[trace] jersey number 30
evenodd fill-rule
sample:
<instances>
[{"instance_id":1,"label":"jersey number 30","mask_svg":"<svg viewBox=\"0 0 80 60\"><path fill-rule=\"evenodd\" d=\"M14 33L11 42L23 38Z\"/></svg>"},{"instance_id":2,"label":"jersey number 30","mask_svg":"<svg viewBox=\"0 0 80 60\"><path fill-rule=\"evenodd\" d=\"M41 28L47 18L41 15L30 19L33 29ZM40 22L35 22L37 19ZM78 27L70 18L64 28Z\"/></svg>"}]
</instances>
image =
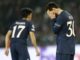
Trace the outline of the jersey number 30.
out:
<instances>
[{"instance_id":1,"label":"jersey number 30","mask_svg":"<svg viewBox=\"0 0 80 60\"><path fill-rule=\"evenodd\" d=\"M17 26L17 25L13 27L12 38L16 37L19 38L22 32L25 28L25 26L21 25ZM19 31L15 37L15 33L18 28L19 30Z\"/></svg>"},{"instance_id":2,"label":"jersey number 30","mask_svg":"<svg viewBox=\"0 0 80 60\"><path fill-rule=\"evenodd\" d=\"M67 24L67 26L70 26L68 27L69 33L65 35L68 37L75 36L74 29L74 21L68 21Z\"/></svg>"}]
</instances>

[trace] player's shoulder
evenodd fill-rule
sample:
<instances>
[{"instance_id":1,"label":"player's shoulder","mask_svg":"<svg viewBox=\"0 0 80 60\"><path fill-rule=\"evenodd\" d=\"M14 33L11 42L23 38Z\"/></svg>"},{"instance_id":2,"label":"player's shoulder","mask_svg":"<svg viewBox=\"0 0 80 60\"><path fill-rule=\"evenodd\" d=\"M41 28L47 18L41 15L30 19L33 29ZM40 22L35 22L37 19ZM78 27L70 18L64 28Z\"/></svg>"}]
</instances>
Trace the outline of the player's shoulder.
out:
<instances>
[{"instance_id":1,"label":"player's shoulder","mask_svg":"<svg viewBox=\"0 0 80 60\"><path fill-rule=\"evenodd\" d=\"M27 25L30 26L34 24L30 21L27 21Z\"/></svg>"},{"instance_id":2,"label":"player's shoulder","mask_svg":"<svg viewBox=\"0 0 80 60\"><path fill-rule=\"evenodd\" d=\"M73 19L73 17L71 13L67 11L63 11L65 12L65 16L69 19Z\"/></svg>"}]
</instances>

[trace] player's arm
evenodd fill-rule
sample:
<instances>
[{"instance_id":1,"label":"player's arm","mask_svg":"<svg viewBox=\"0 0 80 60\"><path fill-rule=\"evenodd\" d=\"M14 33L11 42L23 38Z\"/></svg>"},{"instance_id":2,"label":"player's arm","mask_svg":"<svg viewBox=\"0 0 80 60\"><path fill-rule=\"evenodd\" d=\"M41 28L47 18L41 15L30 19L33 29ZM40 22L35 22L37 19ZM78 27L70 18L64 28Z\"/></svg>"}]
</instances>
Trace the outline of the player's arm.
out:
<instances>
[{"instance_id":1,"label":"player's arm","mask_svg":"<svg viewBox=\"0 0 80 60\"><path fill-rule=\"evenodd\" d=\"M52 25L52 31L56 34L60 31L61 25L58 24L58 23L54 23L56 24Z\"/></svg>"},{"instance_id":2,"label":"player's arm","mask_svg":"<svg viewBox=\"0 0 80 60\"><path fill-rule=\"evenodd\" d=\"M10 42L11 36L11 31L8 31L5 38L5 47L7 50L10 46Z\"/></svg>"},{"instance_id":3,"label":"player's arm","mask_svg":"<svg viewBox=\"0 0 80 60\"><path fill-rule=\"evenodd\" d=\"M10 41L11 35L11 31L8 31L5 38L5 55L7 56L9 52L8 48L10 47Z\"/></svg>"},{"instance_id":4,"label":"player's arm","mask_svg":"<svg viewBox=\"0 0 80 60\"><path fill-rule=\"evenodd\" d=\"M60 30L64 23L65 23L66 19L65 19L62 17L61 17L55 21L54 24L52 22L51 26L52 24L52 29L55 34L59 33Z\"/></svg>"},{"instance_id":5,"label":"player's arm","mask_svg":"<svg viewBox=\"0 0 80 60\"><path fill-rule=\"evenodd\" d=\"M33 24L31 23L29 23L29 33L31 40L32 43L36 50L37 55L39 55L39 51L37 46L35 34L34 31L35 33L35 28Z\"/></svg>"},{"instance_id":6,"label":"player's arm","mask_svg":"<svg viewBox=\"0 0 80 60\"><path fill-rule=\"evenodd\" d=\"M38 55L39 55L39 51L37 46L36 39L34 32L29 32L32 44L33 44L36 50L37 54Z\"/></svg>"}]
</instances>

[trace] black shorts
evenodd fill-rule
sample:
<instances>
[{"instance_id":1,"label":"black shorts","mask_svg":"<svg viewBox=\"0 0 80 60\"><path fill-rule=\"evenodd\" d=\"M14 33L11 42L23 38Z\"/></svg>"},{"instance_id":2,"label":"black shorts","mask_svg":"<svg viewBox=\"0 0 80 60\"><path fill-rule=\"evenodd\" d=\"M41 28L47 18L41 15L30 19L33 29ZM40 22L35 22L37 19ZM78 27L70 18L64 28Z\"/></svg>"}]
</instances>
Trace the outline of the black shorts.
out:
<instances>
[{"instance_id":1,"label":"black shorts","mask_svg":"<svg viewBox=\"0 0 80 60\"><path fill-rule=\"evenodd\" d=\"M57 53L56 56L56 60L74 60L74 54L65 54Z\"/></svg>"},{"instance_id":2,"label":"black shorts","mask_svg":"<svg viewBox=\"0 0 80 60\"><path fill-rule=\"evenodd\" d=\"M11 54L12 60L30 60L30 59L26 46L22 45L12 45L11 48Z\"/></svg>"}]
</instances>

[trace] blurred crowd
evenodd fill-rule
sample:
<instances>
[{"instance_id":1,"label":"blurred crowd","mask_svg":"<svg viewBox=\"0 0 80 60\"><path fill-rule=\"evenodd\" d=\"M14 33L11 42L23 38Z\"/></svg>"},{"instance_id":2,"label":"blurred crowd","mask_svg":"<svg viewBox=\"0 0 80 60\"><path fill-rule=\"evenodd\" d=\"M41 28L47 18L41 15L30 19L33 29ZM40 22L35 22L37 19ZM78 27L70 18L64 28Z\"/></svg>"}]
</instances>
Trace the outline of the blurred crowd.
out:
<instances>
[{"instance_id":1,"label":"blurred crowd","mask_svg":"<svg viewBox=\"0 0 80 60\"><path fill-rule=\"evenodd\" d=\"M10 25L15 21L18 19L19 19L20 14L19 16L20 9L25 7L29 7L33 9L33 20L32 20L36 28L36 33L35 31L37 39L37 43L40 45L51 45L55 44L55 36L52 31L50 26L50 22L48 17L45 11L46 4L51 1L56 2L58 4L59 4L60 7L65 10L69 11L73 16L75 20L75 25L76 39L76 43L79 44L80 42L80 16L79 18L80 14L80 0L0 0L0 47L3 47L4 45L5 35L8 30ZM30 40L29 38L28 41L28 45L31 45Z\"/></svg>"}]
</instances>

